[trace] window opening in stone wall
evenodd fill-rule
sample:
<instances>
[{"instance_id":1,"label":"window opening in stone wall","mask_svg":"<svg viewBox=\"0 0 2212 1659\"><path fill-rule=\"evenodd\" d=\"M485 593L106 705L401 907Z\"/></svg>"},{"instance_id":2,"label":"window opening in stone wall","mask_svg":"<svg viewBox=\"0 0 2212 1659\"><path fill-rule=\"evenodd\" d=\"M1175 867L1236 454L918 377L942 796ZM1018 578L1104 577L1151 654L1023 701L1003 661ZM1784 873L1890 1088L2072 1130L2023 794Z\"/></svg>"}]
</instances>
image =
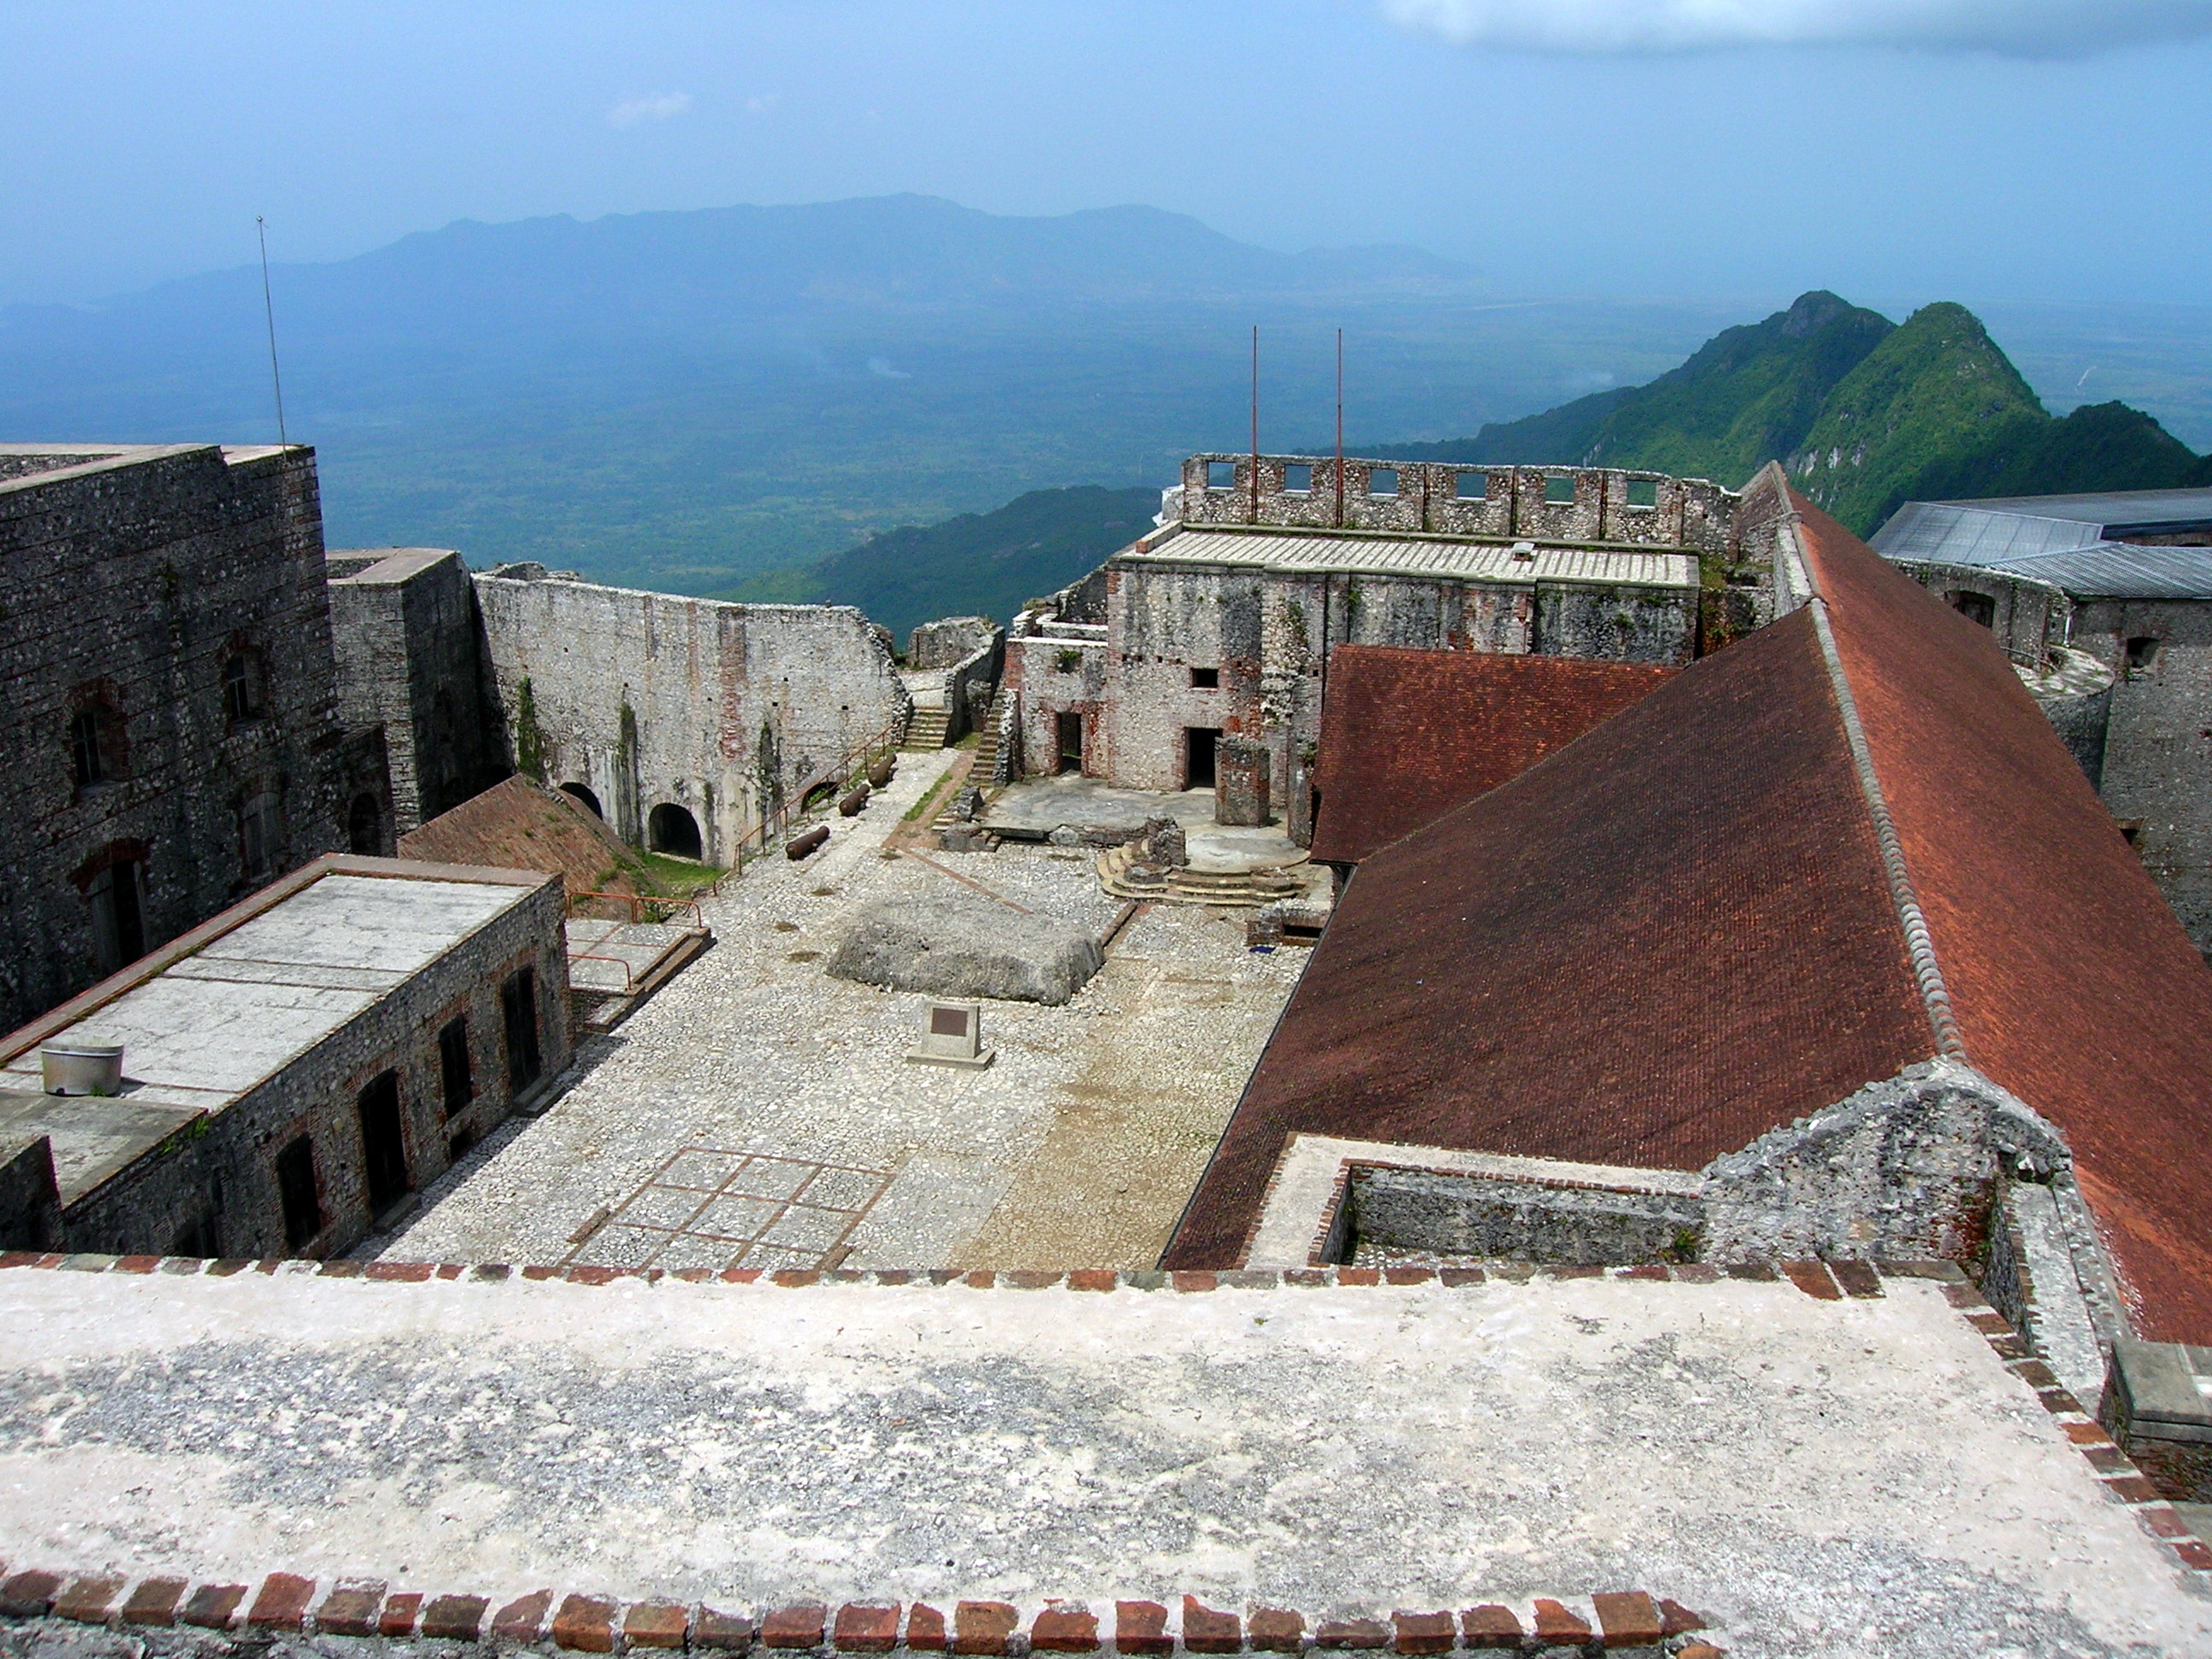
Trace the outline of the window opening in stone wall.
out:
<instances>
[{"instance_id":1,"label":"window opening in stone wall","mask_svg":"<svg viewBox=\"0 0 2212 1659\"><path fill-rule=\"evenodd\" d=\"M1219 672L1217 667L1194 668L1190 669L1190 684L1194 689L1218 689L1219 683Z\"/></svg>"},{"instance_id":2,"label":"window opening in stone wall","mask_svg":"<svg viewBox=\"0 0 2212 1659\"><path fill-rule=\"evenodd\" d=\"M440 1058L443 1115L449 1119L465 1108L474 1097L467 1018L463 1014L447 1023L440 1031L438 1042Z\"/></svg>"},{"instance_id":3,"label":"window opening in stone wall","mask_svg":"<svg viewBox=\"0 0 2212 1659\"><path fill-rule=\"evenodd\" d=\"M653 806L648 818L649 845L653 851L696 860L701 857L702 845L698 823L689 811L678 804L665 803Z\"/></svg>"},{"instance_id":4,"label":"window opening in stone wall","mask_svg":"<svg viewBox=\"0 0 2212 1659\"><path fill-rule=\"evenodd\" d=\"M599 801L594 792L586 785L579 782L567 782L559 786L562 791L577 800L596 817L604 818L604 813Z\"/></svg>"},{"instance_id":5,"label":"window opening in stone wall","mask_svg":"<svg viewBox=\"0 0 2212 1659\"><path fill-rule=\"evenodd\" d=\"M1544 500L1548 504L1571 504L1575 498L1575 482L1571 475L1547 475L1544 486Z\"/></svg>"},{"instance_id":6,"label":"window opening in stone wall","mask_svg":"<svg viewBox=\"0 0 2212 1659\"><path fill-rule=\"evenodd\" d=\"M2124 666L2130 674L2147 672L2154 666L2160 643L2155 636L2138 636L2127 639L2124 648Z\"/></svg>"},{"instance_id":7,"label":"window opening in stone wall","mask_svg":"<svg viewBox=\"0 0 2212 1659\"><path fill-rule=\"evenodd\" d=\"M1980 593L1962 591L1951 593L1948 597L1953 608L1969 620L1986 628L1993 628L1996 605L1994 597Z\"/></svg>"},{"instance_id":8,"label":"window opening in stone wall","mask_svg":"<svg viewBox=\"0 0 2212 1659\"><path fill-rule=\"evenodd\" d=\"M371 1215L380 1216L405 1196L410 1187L400 1114L399 1078L396 1069L380 1073L358 1096L357 1109L362 1139L365 1183Z\"/></svg>"},{"instance_id":9,"label":"window opening in stone wall","mask_svg":"<svg viewBox=\"0 0 2212 1659\"><path fill-rule=\"evenodd\" d=\"M1206 462L1206 481L1208 489L1234 488L1236 462L1227 460L1213 460Z\"/></svg>"},{"instance_id":10,"label":"window opening in stone wall","mask_svg":"<svg viewBox=\"0 0 2212 1659\"><path fill-rule=\"evenodd\" d=\"M1635 509L1651 509L1656 507L1658 486L1657 481L1650 479L1629 479L1626 483L1626 506Z\"/></svg>"},{"instance_id":11,"label":"window opening in stone wall","mask_svg":"<svg viewBox=\"0 0 2212 1659\"><path fill-rule=\"evenodd\" d=\"M69 740L73 781L80 790L119 781L127 775L127 754L124 723L112 705L100 696L86 701L70 720Z\"/></svg>"},{"instance_id":12,"label":"window opening in stone wall","mask_svg":"<svg viewBox=\"0 0 2212 1659\"><path fill-rule=\"evenodd\" d=\"M364 792L355 796L349 811L348 832L349 850L356 855L376 856L382 848L382 817L380 804L374 793Z\"/></svg>"},{"instance_id":13,"label":"window opening in stone wall","mask_svg":"<svg viewBox=\"0 0 2212 1659\"><path fill-rule=\"evenodd\" d=\"M509 1090L511 1095L518 1095L538 1079L541 1070L534 970L526 966L507 978L501 988Z\"/></svg>"},{"instance_id":14,"label":"window opening in stone wall","mask_svg":"<svg viewBox=\"0 0 2212 1659\"><path fill-rule=\"evenodd\" d=\"M143 865L133 860L118 860L94 876L87 889L92 912L95 950L102 973L112 973L144 955L146 947L143 921Z\"/></svg>"},{"instance_id":15,"label":"window opening in stone wall","mask_svg":"<svg viewBox=\"0 0 2212 1659\"><path fill-rule=\"evenodd\" d=\"M1212 789L1217 784L1216 756L1220 732L1218 728L1186 728L1186 766L1185 787L1190 789Z\"/></svg>"},{"instance_id":16,"label":"window opening in stone wall","mask_svg":"<svg viewBox=\"0 0 2212 1659\"><path fill-rule=\"evenodd\" d=\"M1461 471L1455 475L1454 490L1455 499L1462 501L1486 501L1488 497L1488 475L1485 471Z\"/></svg>"},{"instance_id":17,"label":"window opening in stone wall","mask_svg":"<svg viewBox=\"0 0 2212 1659\"><path fill-rule=\"evenodd\" d=\"M1370 471L1367 494L1372 497L1395 497L1399 492L1399 475L1396 468L1373 468Z\"/></svg>"},{"instance_id":18,"label":"window opening in stone wall","mask_svg":"<svg viewBox=\"0 0 2212 1659\"><path fill-rule=\"evenodd\" d=\"M227 720L233 726L252 722L262 718L263 704L259 653L247 648L234 652L225 662L223 672L223 702Z\"/></svg>"},{"instance_id":19,"label":"window opening in stone wall","mask_svg":"<svg viewBox=\"0 0 2212 1659\"><path fill-rule=\"evenodd\" d=\"M247 878L259 880L274 873L284 841L281 802L275 791L263 790L246 799L240 809L241 869Z\"/></svg>"},{"instance_id":20,"label":"window opening in stone wall","mask_svg":"<svg viewBox=\"0 0 2212 1659\"><path fill-rule=\"evenodd\" d=\"M1309 464L1292 463L1285 465L1283 489L1287 493L1310 493L1312 487L1312 465Z\"/></svg>"},{"instance_id":21,"label":"window opening in stone wall","mask_svg":"<svg viewBox=\"0 0 2212 1659\"><path fill-rule=\"evenodd\" d=\"M1055 772L1062 774L1080 774L1084 769L1084 720L1080 713L1060 712L1055 715Z\"/></svg>"},{"instance_id":22,"label":"window opening in stone wall","mask_svg":"<svg viewBox=\"0 0 2212 1659\"><path fill-rule=\"evenodd\" d=\"M301 1134L285 1146L278 1154L275 1162L287 1247L296 1251L307 1244L322 1230L323 1221L317 1190L317 1177L311 1136Z\"/></svg>"}]
</instances>

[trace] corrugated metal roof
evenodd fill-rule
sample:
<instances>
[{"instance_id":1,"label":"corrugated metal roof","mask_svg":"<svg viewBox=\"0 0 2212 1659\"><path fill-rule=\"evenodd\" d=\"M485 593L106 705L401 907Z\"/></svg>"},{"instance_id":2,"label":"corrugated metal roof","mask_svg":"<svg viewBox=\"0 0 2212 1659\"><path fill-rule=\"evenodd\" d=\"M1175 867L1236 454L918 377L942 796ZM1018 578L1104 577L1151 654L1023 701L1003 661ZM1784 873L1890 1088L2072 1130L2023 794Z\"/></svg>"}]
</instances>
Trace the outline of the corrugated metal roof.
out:
<instances>
[{"instance_id":1,"label":"corrugated metal roof","mask_svg":"<svg viewBox=\"0 0 2212 1659\"><path fill-rule=\"evenodd\" d=\"M1982 567L2049 582L2080 597L2212 599L2212 548L2145 546L2100 539L2100 526L2094 520L1996 509L1989 503L1911 502L1899 508L1870 544L1885 557ZM2172 491L2100 497L2047 498L2051 501L2139 502L2148 496L2188 497L2212 507L2212 491ZM2040 506L2045 498L2028 498L2028 504Z\"/></svg>"},{"instance_id":2,"label":"corrugated metal roof","mask_svg":"<svg viewBox=\"0 0 2212 1659\"><path fill-rule=\"evenodd\" d=\"M1577 582L1695 589L1699 579L1694 556L1672 552L1614 551L1537 544L1533 559L1516 559L1510 545L1409 538L1287 535L1201 530L1181 532L1145 551L1118 554L1117 562L1220 564L1290 572L1341 572L1516 582Z\"/></svg>"},{"instance_id":3,"label":"corrugated metal roof","mask_svg":"<svg viewBox=\"0 0 2212 1659\"><path fill-rule=\"evenodd\" d=\"M1984 498L1930 504L2074 520L2103 526L2118 539L2117 526L2126 526L2142 532L2161 524L2186 524L2212 519L2212 489L2191 488L2002 498Z\"/></svg>"},{"instance_id":4,"label":"corrugated metal roof","mask_svg":"<svg viewBox=\"0 0 2212 1659\"><path fill-rule=\"evenodd\" d=\"M1986 562L1991 568L2051 583L2078 597L2212 599L2212 548L2140 546L2117 543L2103 543L2078 550Z\"/></svg>"}]
</instances>

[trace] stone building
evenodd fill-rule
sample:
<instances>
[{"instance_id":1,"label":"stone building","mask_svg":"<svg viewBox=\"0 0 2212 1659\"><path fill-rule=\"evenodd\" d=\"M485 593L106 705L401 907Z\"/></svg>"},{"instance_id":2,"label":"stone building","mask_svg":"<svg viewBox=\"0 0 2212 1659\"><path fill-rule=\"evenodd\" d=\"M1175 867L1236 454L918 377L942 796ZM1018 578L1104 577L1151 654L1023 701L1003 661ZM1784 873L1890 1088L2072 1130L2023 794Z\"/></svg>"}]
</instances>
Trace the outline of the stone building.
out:
<instances>
[{"instance_id":1,"label":"stone building","mask_svg":"<svg viewBox=\"0 0 2212 1659\"><path fill-rule=\"evenodd\" d=\"M391 779L395 836L404 836L506 776L496 721L486 719L487 687L479 619L469 574L458 553L446 550L411 548L366 551L331 551L326 564L341 709L349 727L382 727ZM389 846L366 847L354 836L356 851L389 851Z\"/></svg>"},{"instance_id":2,"label":"stone building","mask_svg":"<svg viewBox=\"0 0 2212 1659\"><path fill-rule=\"evenodd\" d=\"M1161 525L1077 586L1018 618L1009 637L1006 673L1018 770L1080 770L1120 786L1163 791L1212 786L1227 744L1250 764L1257 744L1296 837L1310 829L1311 782L1331 653L1344 643L1681 665L1700 654L1711 616L1763 617L1762 566L1739 544L1736 496L1705 482L1616 471L1345 462L1340 491L1335 462L1326 458L1195 456L1186 463L1182 485L1165 493Z\"/></svg>"},{"instance_id":3,"label":"stone building","mask_svg":"<svg viewBox=\"0 0 2212 1659\"><path fill-rule=\"evenodd\" d=\"M1968 617L1991 628L2075 753L2200 951L2212 954L2212 489L1907 503L1872 538L1872 546Z\"/></svg>"},{"instance_id":4,"label":"stone building","mask_svg":"<svg viewBox=\"0 0 2212 1659\"><path fill-rule=\"evenodd\" d=\"M314 459L312 450L180 446L11 447L0 450L0 653L9 687L0 731L16 795L0 831L0 926L15 945L0 962L0 1023L13 1024L57 1003L314 855L349 846L349 825L379 846L388 814L380 741L373 730L349 734L337 698Z\"/></svg>"},{"instance_id":5,"label":"stone building","mask_svg":"<svg viewBox=\"0 0 2212 1659\"><path fill-rule=\"evenodd\" d=\"M1360 863L1164 1258L1167 1267L1287 1267L1413 1255L1601 1261L1942 1258L1978 1263L1992 1239L2028 1238L2041 1306L2072 1309L2081 1340L2052 1364L2093 1397L2112 1340L2212 1337L2212 1260L2202 1224L2212 1193L2197 1151L2212 1132L2212 978L1991 636L1925 595L1766 470L1745 494L1744 518L1772 535L1782 617L1723 652L1693 663L1536 764Z\"/></svg>"},{"instance_id":6,"label":"stone building","mask_svg":"<svg viewBox=\"0 0 2212 1659\"><path fill-rule=\"evenodd\" d=\"M492 689L514 770L565 789L611 824L627 842L720 865L780 803L795 799L874 738L902 733L911 706L884 636L851 607L738 605L611 587L520 564L475 578Z\"/></svg>"},{"instance_id":7,"label":"stone building","mask_svg":"<svg viewBox=\"0 0 2212 1659\"><path fill-rule=\"evenodd\" d=\"M332 1255L350 1248L509 1113L544 1091L569 1054L562 887L559 876L333 855L319 859L0 1041L0 1166L43 1139L67 1248L80 1251L222 1256ZM122 1088L110 1097L45 1094L40 1050L48 1043L121 1045Z\"/></svg>"}]
</instances>

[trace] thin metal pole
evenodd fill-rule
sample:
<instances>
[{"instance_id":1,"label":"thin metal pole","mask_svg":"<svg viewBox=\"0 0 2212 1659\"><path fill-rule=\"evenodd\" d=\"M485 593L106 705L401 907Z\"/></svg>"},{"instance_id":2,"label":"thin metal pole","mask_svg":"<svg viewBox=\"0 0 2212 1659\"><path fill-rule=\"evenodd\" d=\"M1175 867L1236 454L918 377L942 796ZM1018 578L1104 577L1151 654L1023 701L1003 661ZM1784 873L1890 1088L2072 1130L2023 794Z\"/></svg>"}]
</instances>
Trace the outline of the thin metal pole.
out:
<instances>
[{"instance_id":1,"label":"thin metal pole","mask_svg":"<svg viewBox=\"0 0 2212 1659\"><path fill-rule=\"evenodd\" d=\"M1336 496L1335 525L1340 528L1343 524L1344 485L1343 398L1343 330L1340 327L1336 331L1336 422L1335 486Z\"/></svg>"},{"instance_id":2,"label":"thin metal pole","mask_svg":"<svg viewBox=\"0 0 2212 1659\"><path fill-rule=\"evenodd\" d=\"M265 222L260 215L256 217L264 295L264 313L268 334L276 408L279 428L280 447L289 447L283 405L281 384L266 249Z\"/></svg>"},{"instance_id":3,"label":"thin metal pole","mask_svg":"<svg viewBox=\"0 0 2212 1659\"><path fill-rule=\"evenodd\" d=\"M1258 380L1259 365L1259 330L1256 323L1252 329L1251 360L1251 455L1249 486L1250 522L1258 522L1259 467Z\"/></svg>"}]
</instances>

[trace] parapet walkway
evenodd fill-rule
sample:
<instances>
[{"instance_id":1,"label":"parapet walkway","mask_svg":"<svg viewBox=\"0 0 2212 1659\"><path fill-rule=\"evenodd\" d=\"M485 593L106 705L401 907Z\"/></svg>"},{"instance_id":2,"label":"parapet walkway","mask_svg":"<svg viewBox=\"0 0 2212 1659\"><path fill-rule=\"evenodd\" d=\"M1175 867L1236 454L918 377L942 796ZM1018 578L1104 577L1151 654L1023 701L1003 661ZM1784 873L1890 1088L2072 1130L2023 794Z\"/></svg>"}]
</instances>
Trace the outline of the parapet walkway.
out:
<instances>
[{"instance_id":1,"label":"parapet walkway","mask_svg":"<svg viewBox=\"0 0 2212 1659\"><path fill-rule=\"evenodd\" d=\"M213 1263L12 1257L0 1278L0 1553L19 1608L74 1595L79 1613L114 1617L133 1596L279 1630L330 1618L414 1634L533 1639L568 1609L572 1645L748 1646L772 1618L819 1644L825 1609L873 1607L867 1650L943 1639L931 1620L995 1603L980 1652L1094 1644L1127 1615L1128 1652L1239 1650L1295 1613L1294 1651L1330 1620L1341 1643L1429 1653L1483 1645L1481 1620L1632 1621L1671 1601L1705 1618L1709 1639L1735 1656L2206 1653L2212 1613L2181 1529L2033 1361L2006 1362L2007 1337L1967 1286L1917 1277L1755 1276L1650 1268L1572 1277L1348 1270L1216 1274L652 1275L400 1263Z\"/></svg>"}]
</instances>

